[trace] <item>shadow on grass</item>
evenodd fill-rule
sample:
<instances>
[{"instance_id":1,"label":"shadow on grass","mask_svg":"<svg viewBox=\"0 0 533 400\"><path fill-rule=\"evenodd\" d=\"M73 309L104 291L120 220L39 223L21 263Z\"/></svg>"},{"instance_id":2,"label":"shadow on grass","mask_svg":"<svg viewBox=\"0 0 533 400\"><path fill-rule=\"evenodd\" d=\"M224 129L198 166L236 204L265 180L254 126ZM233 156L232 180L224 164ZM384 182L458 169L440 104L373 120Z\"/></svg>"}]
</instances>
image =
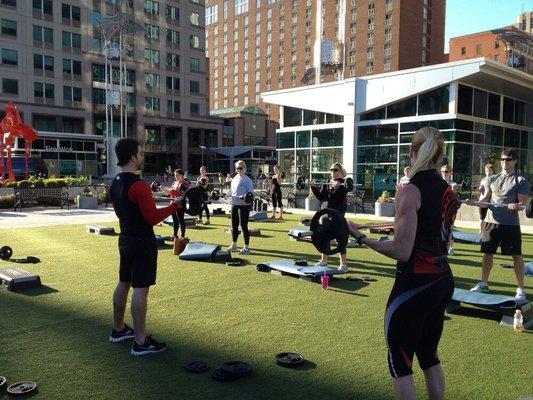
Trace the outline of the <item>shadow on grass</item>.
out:
<instances>
[{"instance_id":1,"label":"shadow on grass","mask_svg":"<svg viewBox=\"0 0 533 400\"><path fill-rule=\"evenodd\" d=\"M26 296L33 297L50 294L59 292L58 290L48 286L44 285L43 285L39 288L17 292L17 294L18 294Z\"/></svg>"},{"instance_id":2,"label":"shadow on grass","mask_svg":"<svg viewBox=\"0 0 533 400\"><path fill-rule=\"evenodd\" d=\"M365 387L365 382L353 378L353 384L341 386L330 380L311 379L306 372L320 368L310 360L300 370L286 371L264 362L259 362L256 352L232 346L209 346L210 350L206 350L199 337L201 333L181 327L180 332L188 338L183 341L177 334L169 338L169 349L161 354L135 358L129 355L131 341L115 344L108 343L107 336L110 328L109 321L95 315L81 314L71 307L31 300L27 297L5 296L2 300L2 311L10 315L10 323L2 329L7 338L2 347L2 356L11 361L3 366L3 373L8 376L31 374L39 385L39 399L65 398L65 386L68 381L68 398L73 399L89 398L94 399L232 399L346 399L361 398L369 400L383 399L383 393ZM254 373L250 378L227 384L212 381L207 374L192 375L184 371L183 366L193 359L203 359L211 365L217 365L223 360L255 360ZM65 366L73 367L61 372L55 368L50 368L59 358ZM32 309L31 317L24 313L25 309Z\"/></svg>"}]
</instances>

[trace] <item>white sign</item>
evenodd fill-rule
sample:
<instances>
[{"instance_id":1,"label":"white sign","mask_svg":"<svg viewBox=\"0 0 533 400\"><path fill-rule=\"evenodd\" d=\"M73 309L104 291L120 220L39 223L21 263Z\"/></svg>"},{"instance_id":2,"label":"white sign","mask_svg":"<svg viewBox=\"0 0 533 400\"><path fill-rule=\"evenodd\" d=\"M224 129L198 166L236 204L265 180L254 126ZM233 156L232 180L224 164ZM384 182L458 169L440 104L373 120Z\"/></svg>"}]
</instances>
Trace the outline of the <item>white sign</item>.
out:
<instances>
[{"instance_id":1,"label":"white sign","mask_svg":"<svg viewBox=\"0 0 533 400\"><path fill-rule=\"evenodd\" d=\"M74 150L70 147L60 147L62 146L57 147L45 146L45 151L50 152L60 152L69 153L73 151Z\"/></svg>"}]
</instances>

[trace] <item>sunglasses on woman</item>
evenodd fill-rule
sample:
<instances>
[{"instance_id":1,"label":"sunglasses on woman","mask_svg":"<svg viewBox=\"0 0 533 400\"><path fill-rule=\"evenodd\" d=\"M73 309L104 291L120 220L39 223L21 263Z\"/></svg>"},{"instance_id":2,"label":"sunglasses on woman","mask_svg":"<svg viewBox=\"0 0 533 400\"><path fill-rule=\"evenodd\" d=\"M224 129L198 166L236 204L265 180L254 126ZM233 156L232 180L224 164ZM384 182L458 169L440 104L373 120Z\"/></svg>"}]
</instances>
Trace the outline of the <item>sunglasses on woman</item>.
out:
<instances>
[{"instance_id":1,"label":"sunglasses on woman","mask_svg":"<svg viewBox=\"0 0 533 400\"><path fill-rule=\"evenodd\" d=\"M330 172L337 172L340 170L337 168L332 168L331 167Z\"/></svg>"},{"instance_id":2,"label":"sunglasses on woman","mask_svg":"<svg viewBox=\"0 0 533 400\"><path fill-rule=\"evenodd\" d=\"M238 170L242 170L245 168L241 166L236 168Z\"/></svg>"}]
</instances>

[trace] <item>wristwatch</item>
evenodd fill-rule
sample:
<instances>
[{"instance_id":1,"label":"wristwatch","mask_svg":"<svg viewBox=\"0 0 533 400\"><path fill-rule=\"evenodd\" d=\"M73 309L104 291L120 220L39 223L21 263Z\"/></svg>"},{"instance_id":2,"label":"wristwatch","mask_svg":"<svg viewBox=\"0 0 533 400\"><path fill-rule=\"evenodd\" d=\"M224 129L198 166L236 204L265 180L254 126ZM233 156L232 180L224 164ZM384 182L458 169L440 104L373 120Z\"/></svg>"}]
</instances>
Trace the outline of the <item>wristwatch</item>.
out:
<instances>
[{"instance_id":1,"label":"wristwatch","mask_svg":"<svg viewBox=\"0 0 533 400\"><path fill-rule=\"evenodd\" d=\"M360 234L359 236L355 237L355 239L358 245L363 245L362 240L363 239L368 237L364 234Z\"/></svg>"}]
</instances>

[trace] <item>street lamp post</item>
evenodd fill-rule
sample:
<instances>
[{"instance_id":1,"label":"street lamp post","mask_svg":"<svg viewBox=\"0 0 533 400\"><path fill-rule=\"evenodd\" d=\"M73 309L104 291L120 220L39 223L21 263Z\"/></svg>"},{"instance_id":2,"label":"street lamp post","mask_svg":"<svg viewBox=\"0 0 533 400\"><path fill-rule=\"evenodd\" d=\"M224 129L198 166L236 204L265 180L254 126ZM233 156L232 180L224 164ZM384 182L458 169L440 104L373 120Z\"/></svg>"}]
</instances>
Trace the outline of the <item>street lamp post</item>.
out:
<instances>
[{"instance_id":1,"label":"street lamp post","mask_svg":"<svg viewBox=\"0 0 533 400\"><path fill-rule=\"evenodd\" d=\"M208 150L206 149L208 148L202 145L199 146L199 147L201 150L201 166L204 166L204 150Z\"/></svg>"}]
</instances>

